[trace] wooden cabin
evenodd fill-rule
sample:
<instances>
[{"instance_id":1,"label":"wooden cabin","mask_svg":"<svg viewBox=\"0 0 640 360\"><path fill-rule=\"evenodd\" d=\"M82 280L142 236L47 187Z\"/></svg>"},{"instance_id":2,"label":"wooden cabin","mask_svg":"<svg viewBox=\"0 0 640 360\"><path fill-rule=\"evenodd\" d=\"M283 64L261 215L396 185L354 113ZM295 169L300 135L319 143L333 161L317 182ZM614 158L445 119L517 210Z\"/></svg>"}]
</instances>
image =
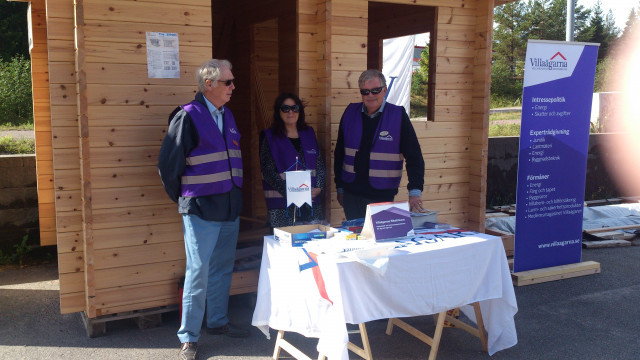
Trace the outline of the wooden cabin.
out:
<instances>
[{"instance_id":1,"label":"wooden cabin","mask_svg":"<svg viewBox=\"0 0 640 360\"><path fill-rule=\"evenodd\" d=\"M344 215L336 200L332 169L332 153L341 116L347 103L361 101L356 80L365 68L381 68L381 39L430 32L429 121L414 121L426 163L424 206L440 212L440 221L479 231L484 229L490 66L494 7L509 1L492 0L233 0L110 0L32 0L29 11L41 241L42 245L58 245L61 313L82 312L89 318L179 303L177 284L184 271L185 260L181 220L175 205L165 194L155 165L170 113L176 106L191 101L196 91L195 70L210 57L231 60L237 88L229 105L243 133L242 146L245 168L243 231L265 222L266 209L261 188L258 155L258 133L269 125L272 102L280 91L296 91L307 103L308 122L315 128L328 170L325 193L326 217L334 225L340 224ZM177 33L179 41L180 78L167 79L148 78L146 32ZM254 291L258 273L235 273L232 293ZM407 200L406 174L397 200Z\"/></svg>"}]
</instances>

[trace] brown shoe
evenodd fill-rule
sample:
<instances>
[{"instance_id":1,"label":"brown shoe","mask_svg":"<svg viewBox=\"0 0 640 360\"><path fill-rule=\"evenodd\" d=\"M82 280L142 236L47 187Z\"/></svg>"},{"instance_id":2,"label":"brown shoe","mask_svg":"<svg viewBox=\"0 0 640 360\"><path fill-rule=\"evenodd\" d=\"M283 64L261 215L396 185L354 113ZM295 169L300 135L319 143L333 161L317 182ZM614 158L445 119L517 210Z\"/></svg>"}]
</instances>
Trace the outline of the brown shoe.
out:
<instances>
[{"instance_id":1,"label":"brown shoe","mask_svg":"<svg viewBox=\"0 0 640 360\"><path fill-rule=\"evenodd\" d=\"M197 358L197 342L186 342L182 344L182 345L179 352L179 360L196 360Z\"/></svg>"},{"instance_id":2,"label":"brown shoe","mask_svg":"<svg viewBox=\"0 0 640 360\"><path fill-rule=\"evenodd\" d=\"M228 322L226 325L220 327L214 328L207 328L207 333L214 335L223 335L234 338L245 338L250 336L249 330L239 327Z\"/></svg>"}]
</instances>

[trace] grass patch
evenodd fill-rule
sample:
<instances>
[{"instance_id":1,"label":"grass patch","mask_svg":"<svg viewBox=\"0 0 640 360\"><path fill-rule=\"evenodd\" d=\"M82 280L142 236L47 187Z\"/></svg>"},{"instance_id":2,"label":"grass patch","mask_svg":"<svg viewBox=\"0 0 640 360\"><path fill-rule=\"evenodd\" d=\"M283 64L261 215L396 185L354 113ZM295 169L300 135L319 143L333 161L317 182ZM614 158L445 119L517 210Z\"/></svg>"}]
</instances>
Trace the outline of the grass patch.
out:
<instances>
[{"instance_id":1,"label":"grass patch","mask_svg":"<svg viewBox=\"0 0 640 360\"><path fill-rule=\"evenodd\" d=\"M410 100L410 115L409 113L410 118L427 117L427 99L428 98L412 94L411 93Z\"/></svg>"},{"instance_id":2,"label":"grass patch","mask_svg":"<svg viewBox=\"0 0 640 360\"><path fill-rule=\"evenodd\" d=\"M25 235L20 243L14 245L14 251L5 255L1 250L0 253L0 265L12 264L16 264L23 265L26 259L32 248L28 243L28 235Z\"/></svg>"},{"instance_id":3,"label":"grass patch","mask_svg":"<svg viewBox=\"0 0 640 360\"><path fill-rule=\"evenodd\" d=\"M32 123L29 123L25 124L21 124L17 125L11 124L0 124L0 131L21 130L34 130L34 124Z\"/></svg>"},{"instance_id":4,"label":"grass patch","mask_svg":"<svg viewBox=\"0 0 640 360\"><path fill-rule=\"evenodd\" d=\"M489 137L508 136L520 136L520 124L508 124L504 125L489 125Z\"/></svg>"},{"instance_id":5,"label":"grass patch","mask_svg":"<svg viewBox=\"0 0 640 360\"><path fill-rule=\"evenodd\" d=\"M489 115L489 121L500 120L519 120L521 117L521 112L497 112L499 113L494 113Z\"/></svg>"},{"instance_id":6,"label":"grass patch","mask_svg":"<svg viewBox=\"0 0 640 360\"><path fill-rule=\"evenodd\" d=\"M16 139L8 135L0 137L0 154L31 154L35 153L35 139L26 138Z\"/></svg>"},{"instance_id":7,"label":"grass patch","mask_svg":"<svg viewBox=\"0 0 640 360\"><path fill-rule=\"evenodd\" d=\"M490 99L490 108L494 108L515 107L522 105L522 101L521 97L512 97L496 95L491 94Z\"/></svg>"}]
</instances>

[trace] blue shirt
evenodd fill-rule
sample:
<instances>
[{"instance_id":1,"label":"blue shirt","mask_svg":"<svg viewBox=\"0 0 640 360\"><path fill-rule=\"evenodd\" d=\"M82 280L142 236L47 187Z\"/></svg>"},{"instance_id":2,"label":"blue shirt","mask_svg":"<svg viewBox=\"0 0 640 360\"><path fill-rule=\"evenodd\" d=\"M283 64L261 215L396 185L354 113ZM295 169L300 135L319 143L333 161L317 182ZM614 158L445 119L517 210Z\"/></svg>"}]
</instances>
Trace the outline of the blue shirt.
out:
<instances>
[{"instance_id":1,"label":"blue shirt","mask_svg":"<svg viewBox=\"0 0 640 360\"><path fill-rule=\"evenodd\" d=\"M363 101L362 110L363 113L371 118L375 117L376 116L380 113L382 113L386 104L386 100L383 100L383 101L380 107L377 111L377 112L372 115L369 115L365 105Z\"/></svg>"},{"instance_id":2,"label":"blue shirt","mask_svg":"<svg viewBox=\"0 0 640 360\"><path fill-rule=\"evenodd\" d=\"M219 109L218 109L205 97L203 97L206 105L221 133L222 133L223 126L223 122L224 106Z\"/></svg>"}]
</instances>

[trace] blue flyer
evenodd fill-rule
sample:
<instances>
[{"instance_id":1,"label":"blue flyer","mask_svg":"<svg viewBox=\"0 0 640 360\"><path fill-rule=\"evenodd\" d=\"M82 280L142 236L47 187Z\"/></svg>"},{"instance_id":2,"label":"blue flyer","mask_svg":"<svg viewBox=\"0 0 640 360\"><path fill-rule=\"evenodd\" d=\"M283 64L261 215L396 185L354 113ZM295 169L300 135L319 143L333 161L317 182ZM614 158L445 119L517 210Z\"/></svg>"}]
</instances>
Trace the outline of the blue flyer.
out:
<instances>
[{"instance_id":1,"label":"blue flyer","mask_svg":"<svg viewBox=\"0 0 640 360\"><path fill-rule=\"evenodd\" d=\"M591 108L598 44L535 40L529 40L527 48L523 90L521 130L519 149L516 204L516 224L514 256L514 272L524 271L581 262L582 220Z\"/></svg>"}]
</instances>

